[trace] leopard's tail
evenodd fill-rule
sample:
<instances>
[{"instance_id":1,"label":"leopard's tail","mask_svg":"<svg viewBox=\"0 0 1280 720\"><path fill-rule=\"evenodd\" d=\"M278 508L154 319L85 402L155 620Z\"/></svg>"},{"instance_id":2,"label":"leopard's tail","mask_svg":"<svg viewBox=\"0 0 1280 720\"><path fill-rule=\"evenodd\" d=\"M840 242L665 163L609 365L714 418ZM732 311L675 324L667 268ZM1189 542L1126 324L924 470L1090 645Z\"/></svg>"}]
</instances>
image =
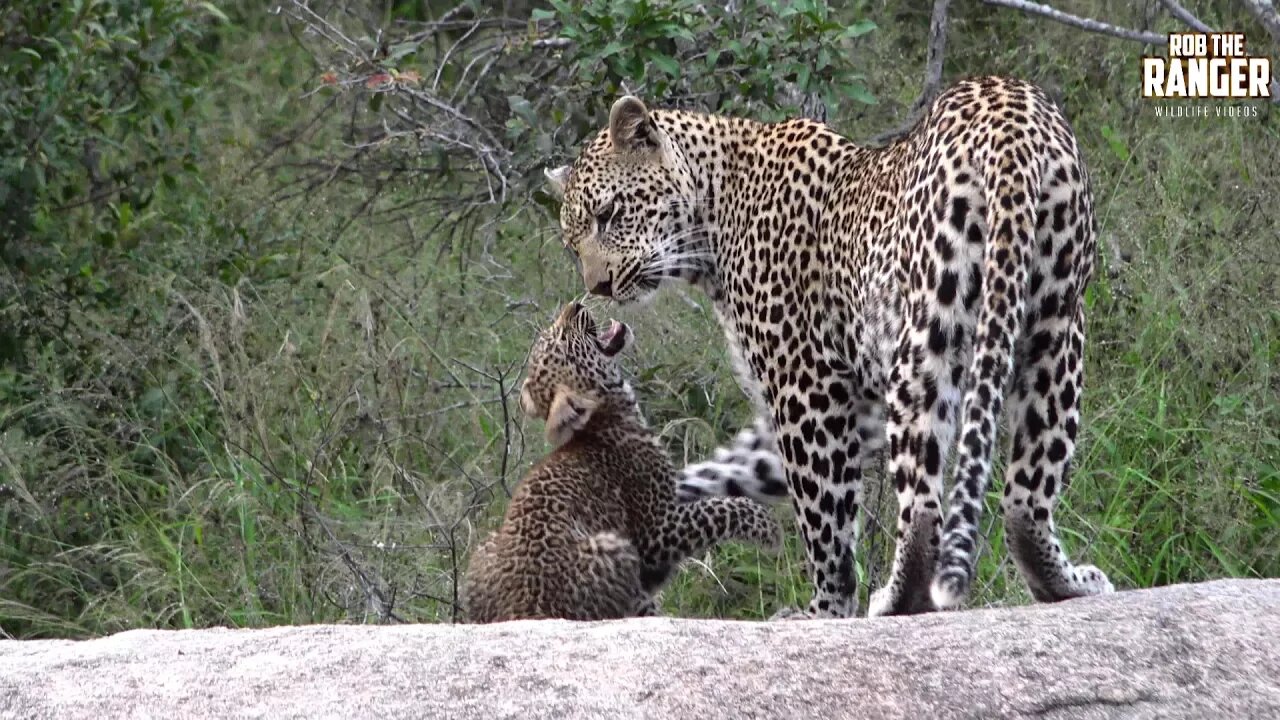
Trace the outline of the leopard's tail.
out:
<instances>
[{"instance_id":1,"label":"leopard's tail","mask_svg":"<svg viewBox=\"0 0 1280 720\"><path fill-rule=\"evenodd\" d=\"M730 444L717 449L710 460L688 465L679 471L677 482L677 499L682 502L689 502L708 497L746 497L768 505L786 498L788 493L782 461L777 451L772 432L766 420L757 420L753 426L741 430Z\"/></svg>"},{"instance_id":2,"label":"leopard's tail","mask_svg":"<svg viewBox=\"0 0 1280 720\"><path fill-rule=\"evenodd\" d=\"M967 387L961 406L958 453L953 472L955 478L930 597L938 609L954 608L965 600L974 578L979 524L991 472L996 429L1012 374L1016 339L1021 335L1026 301L1027 268L1034 245L1037 201L1042 172L1030 137L1014 128L995 125L990 132L991 144L981 163L985 201L985 219L988 235L984 251L982 275L983 281Z\"/></svg>"}]
</instances>

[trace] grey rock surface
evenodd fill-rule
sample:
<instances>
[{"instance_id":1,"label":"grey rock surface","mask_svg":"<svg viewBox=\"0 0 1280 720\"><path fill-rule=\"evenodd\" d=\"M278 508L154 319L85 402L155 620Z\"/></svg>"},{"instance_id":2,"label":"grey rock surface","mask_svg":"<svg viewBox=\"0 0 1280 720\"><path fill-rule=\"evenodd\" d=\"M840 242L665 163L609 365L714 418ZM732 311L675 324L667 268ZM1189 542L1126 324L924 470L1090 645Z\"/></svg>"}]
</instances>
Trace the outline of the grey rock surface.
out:
<instances>
[{"instance_id":1,"label":"grey rock surface","mask_svg":"<svg viewBox=\"0 0 1280 720\"><path fill-rule=\"evenodd\" d=\"M600 623L529 621L487 626L304 626L257 630L133 631L90 641L10 641L0 643L0 718L65 720L117 718L429 718L434 719L787 718L1280 718L1280 579L1184 585L1046 605L867 620L756 623L652 618Z\"/></svg>"}]
</instances>

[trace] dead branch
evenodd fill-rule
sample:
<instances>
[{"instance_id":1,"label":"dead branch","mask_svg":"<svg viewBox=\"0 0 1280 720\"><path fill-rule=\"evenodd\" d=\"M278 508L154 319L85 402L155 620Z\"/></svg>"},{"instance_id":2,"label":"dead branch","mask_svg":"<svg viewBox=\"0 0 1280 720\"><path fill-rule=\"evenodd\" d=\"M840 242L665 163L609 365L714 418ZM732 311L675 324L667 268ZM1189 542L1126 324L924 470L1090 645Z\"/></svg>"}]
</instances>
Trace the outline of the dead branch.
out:
<instances>
[{"instance_id":1,"label":"dead branch","mask_svg":"<svg viewBox=\"0 0 1280 720\"><path fill-rule=\"evenodd\" d=\"M929 107L940 92L945 50L950 0L936 0L932 11L927 54L926 73L922 93L913 106L912 112L920 113Z\"/></svg>"},{"instance_id":2,"label":"dead branch","mask_svg":"<svg viewBox=\"0 0 1280 720\"><path fill-rule=\"evenodd\" d=\"M1160 3L1177 19L1198 32L1213 32L1208 26L1193 15L1175 0L1160 0Z\"/></svg>"},{"instance_id":3,"label":"dead branch","mask_svg":"<svg viewBox=\"0 0 1280 720\"><path fill-rule=\"evenodd\" d=\"M1127 29L1099 21L1069 14L1043 4L1024 0L982 0L985 4L1012 9L1047 18L1063 24L1087 31L1144 43L1160 45L1167 43L1167 37L1161 34Z\"/></svg>"},{"instance_id":4,"label":"dead branch","mask_svg":"<svg viewBox=\"0 0 1280 720\"><path fill-rule=\"evenodd\" d=\"M283 149L275 151L274 168L307 167L302 175L290 174L286 185L276 189L276 200L309 195L336 184L349 184L366 193L370 187L394 187L408 181L421 185L448 185L456 192L459 181L471 190L467 201L451 203L453 211L463 216L482 206L503 204L510 198L510 189L527 169L513 166L513 154L504 135L509 111L476 89L498 72L510 71L519 60L556 66L552 54L564 44L530 38L528 21L493 16L466 3L449 10L437 21L417 24L411 32L394 39L377 26L378 19L353 17L348 9L338 9L323 0L290 0L279 9L302 47L312 55L316 69L327 68L310 94L324 91L346 102L330 99L303 128L285 140L288 146L313 142L318 151L302 162ZM319 137L318 129L335 125L321 121L323 117L344 112L346 154L333 155L334 142ZM428 74L398 66L397 59L412 55L411 67L433 68ZM447 71L455 73L448 82L443 81Z\"/></svg>"},{"instance_id":5,"label":"dead branch","mask_svg":"<svg viewBox=\"0 0 1280 720\"><path fill-rule=\"evenodd\" d=\"M1280 51L1280 16L1272 0L1241 0L1247 11L1266 29L1270 36L1274 47ZM1280 78L1280 68L1276 68L1276 62L1273 58L1273 78L1270 84L1271 100L1273 104L1280 104Z\"/></svg>"},{"instance_id":6,"label":"dead branch","mask_svg":"<svg viewBox=\"0 0 1280 720\"><path fill-rule=\"evenodd\" d=\"M1167 42L1167 35L1127 29L1092 19L1068 14L1046 5L1026 0L981 0L988 5L1008 8L1047 18L1069 26L1122 39L1157 45L1162 45ZM1271 0L1241 0L1250 13L1267 29L1276 44L1280 47L1280 19ZM1212 28L1192 14L1176 0L1160 0L1161 5L1165 7L1173 17L1199 32L1215 32ZM1280 80L1273 79L1270 85L1272 102L1280 105Z\"/></svg>"}]
</instances>

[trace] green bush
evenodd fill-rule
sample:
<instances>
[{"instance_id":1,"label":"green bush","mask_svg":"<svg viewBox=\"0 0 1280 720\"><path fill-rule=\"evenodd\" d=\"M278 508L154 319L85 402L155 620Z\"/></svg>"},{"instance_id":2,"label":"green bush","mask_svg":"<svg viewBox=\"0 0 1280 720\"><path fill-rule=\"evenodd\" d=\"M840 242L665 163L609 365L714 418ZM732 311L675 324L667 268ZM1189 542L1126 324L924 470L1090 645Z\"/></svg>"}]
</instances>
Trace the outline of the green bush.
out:
<instances>
[{"instance_id":1,"label":"green bush","mask_svg":"<svg viewBox=\"0 0 1280 720\"><path fill-rule=\"evenodd\" d=\"M553 10L534 11L533 20L554 20L560 26L557 36L572 43L564 58L574 70L574 79L603 103L626 86L645 88L651 101L728 112L763 111L763 115L781 118L800 111L799 96L816 93L833 115L846 100L874 104L848 41L876 29L874 23L864 20L847 24L824 3L811 1L751 0L732 3L710 3L687 0L654 3L649 0L591 1L551 0Z\"/></svg>"},{"instance_id":2,"label":"green bush","mask_svg":"<svg viewBox=\"0 0 1280 720\"><path fill-rule=\"evenodd\" d=\"M152 204L161 185L173 191L197 171L198 149L187 113L196 101L207 60L200 48L210 17L221 15L212 4L167 0L80 0L76 2L19 1L0 13L6 31L0 37L0 228L0 261L5 269L8 301L0 310L0 361L28 365L32 344L57 340L65 326L67 303L113 304L119 290L112 281L113 264L136 248L157 216Z\"/></svg>"},{"instance_id":3,"label":"green bush","mask_svg":"<svg viewBox=\"0 0 1280 720\"><path fill-rule=\"evenodd\" d=\"M447 22L383 26L381 14L367 5L364 16L347 5L340 11L326 3L284 6L318 65L328 70L314 80L326 97L364 99L359 107L336 101L325 107L334 115L352 110L342 141L357 149L339 152L329 135L312 149L345 156L343 164L316 169L314 177L332 176L353 181L358 193L412 181L421 195L432 196L446 189L459 200L458 181L477 190L474 205L525 204L530 188L541 185L540 167L552 156L567 155L598 128L612 101L622 92L635 92L656 106L681 106L777 119L802 113L824 117L850 105L876 102L859 70L869 62L859 51L876 24L812 0L742 0L710 3L697 0L555 0L524 15L505 15L488 3L459 6ZM434 208L456 208L460 202L437 203Z\"/></svg>"}]
</instances>

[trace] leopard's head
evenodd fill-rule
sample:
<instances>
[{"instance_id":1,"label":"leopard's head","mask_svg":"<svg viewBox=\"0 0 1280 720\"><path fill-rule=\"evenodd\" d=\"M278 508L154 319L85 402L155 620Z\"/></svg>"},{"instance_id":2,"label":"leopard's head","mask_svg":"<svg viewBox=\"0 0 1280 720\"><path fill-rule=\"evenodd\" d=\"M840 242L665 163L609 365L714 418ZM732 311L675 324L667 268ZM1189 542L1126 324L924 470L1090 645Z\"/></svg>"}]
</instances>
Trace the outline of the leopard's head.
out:
<instances>
[{"instance_id":1,"label":"leopard's head","mask_svg":"<svg viewBox=\"0 0 1280 720\"><path fill-rule=\"evenodd\" d=\"M586 426L595 412L605 406L630 407L635 404L634 394L615 358L631 344L633 336L628 326L613 319L602 333L587 309L576 301L564 306L554 323L538 337L530 354L527 375L521 391L520 404L526 415L546 421L546 437L553 446L561 445Z\"/></svg>"},{"instance_id":2,"label":"leopard's head","mask_svg":"<svg viewBox=\"0 0 1280 720\"><path fill-rule=\"evenodd\" d=\"M684 151L676 145L641 101L627 95L613 104L608 127L589 143L572 165L546 170L549 192L562 200L560 220L564 244L576 257L587 291L625 303L648 299L666 280L678 278L691 282L707 270L709 255L701 245L702 223L699 218L697 185Z\"/></svg>"}]
</instances>

